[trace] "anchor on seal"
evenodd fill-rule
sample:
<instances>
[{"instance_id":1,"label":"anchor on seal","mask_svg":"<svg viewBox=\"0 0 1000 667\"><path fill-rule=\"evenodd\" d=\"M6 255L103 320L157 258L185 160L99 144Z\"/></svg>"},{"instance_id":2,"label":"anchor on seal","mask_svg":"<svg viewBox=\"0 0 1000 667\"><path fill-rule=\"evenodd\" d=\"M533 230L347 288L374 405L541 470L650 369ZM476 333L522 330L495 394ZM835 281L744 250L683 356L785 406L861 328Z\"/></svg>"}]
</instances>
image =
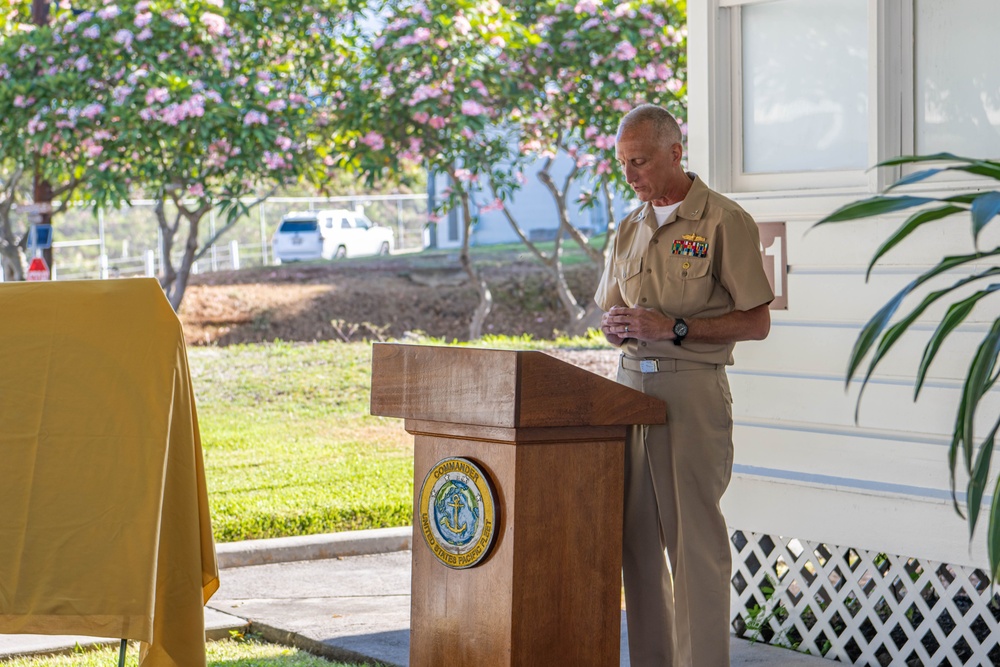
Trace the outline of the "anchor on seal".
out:
<instances>
[{"instance_id":1,"label":"anchor on seal","mask_svg":"<svg viewBox=\"0 0 1000 667\"><path fill-rule=\"evenodd\" d=\"M459 509L465 506L459 497L459 494L456 493L452 495L452 501L448 504L454 509L454 525L450 522L447 516L440 518L439 522L452 532L457 534L465 531L467 527L467 523L463 523L460 527L456 527L459 521Z\"/></svg>"}]
</instances>

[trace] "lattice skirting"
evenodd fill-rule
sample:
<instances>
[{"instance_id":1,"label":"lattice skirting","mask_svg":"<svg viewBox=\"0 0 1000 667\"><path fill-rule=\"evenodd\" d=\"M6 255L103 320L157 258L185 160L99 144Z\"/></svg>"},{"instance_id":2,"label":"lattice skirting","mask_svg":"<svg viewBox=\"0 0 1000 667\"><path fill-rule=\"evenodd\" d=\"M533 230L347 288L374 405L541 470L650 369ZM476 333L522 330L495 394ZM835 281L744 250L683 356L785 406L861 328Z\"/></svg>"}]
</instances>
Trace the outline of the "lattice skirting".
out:
<instances>
[{"instance_id":1,"label":"lattice skirting","mask_svg":"<svg viewBox=\"0 0 1000 667\"><path fill-rule=\"evenodd\" d=\"M985 571L921 559L736 530L731 534L734 568L732 583L732 626L738 636L787 647L856 665L921 667L1000 665L1000 588L993 594Z\"/></svg>"}]
</instances>

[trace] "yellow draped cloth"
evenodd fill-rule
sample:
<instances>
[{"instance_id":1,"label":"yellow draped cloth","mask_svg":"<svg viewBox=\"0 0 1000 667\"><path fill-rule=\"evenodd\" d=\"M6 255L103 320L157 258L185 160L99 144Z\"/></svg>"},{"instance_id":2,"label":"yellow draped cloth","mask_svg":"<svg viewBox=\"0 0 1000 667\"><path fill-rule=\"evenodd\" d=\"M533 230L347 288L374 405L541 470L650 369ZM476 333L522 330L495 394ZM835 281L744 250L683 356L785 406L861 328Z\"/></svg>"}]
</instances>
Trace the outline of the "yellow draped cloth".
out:
<instances>
[{"instance_id":1,"label":"yellow draped cloth","mask_svg":"<svg viewBox=\"0 0 1000 667\"><path fill-rule=\"evenodd\" d=\"M154 279L0 284L0 634L70 634L139 640L142 667L204 667L204 604L218 588L218 572L209 516L200 435L181 325Z\"/></svg>"}]
</instances>

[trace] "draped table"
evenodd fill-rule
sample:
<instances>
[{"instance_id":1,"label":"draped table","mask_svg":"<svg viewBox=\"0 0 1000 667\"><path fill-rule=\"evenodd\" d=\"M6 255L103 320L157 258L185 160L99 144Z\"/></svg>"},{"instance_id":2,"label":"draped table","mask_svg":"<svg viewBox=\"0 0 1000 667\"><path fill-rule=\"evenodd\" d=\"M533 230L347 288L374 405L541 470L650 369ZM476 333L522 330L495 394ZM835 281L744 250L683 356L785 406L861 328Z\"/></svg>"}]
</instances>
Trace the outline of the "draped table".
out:
<instances>
[{"instance_id":1,"label":"draped table","mask_svg":"<svg viewBox=\"0 0 1000 667\"><path fill-rule=\"evenodd\" d=\"M220 584L210 521L198 421L181 325L155 279L0 284L0 634L70 634L139 640L142 667L204 667L204 605Z\"/></svg>"}]
</instances>

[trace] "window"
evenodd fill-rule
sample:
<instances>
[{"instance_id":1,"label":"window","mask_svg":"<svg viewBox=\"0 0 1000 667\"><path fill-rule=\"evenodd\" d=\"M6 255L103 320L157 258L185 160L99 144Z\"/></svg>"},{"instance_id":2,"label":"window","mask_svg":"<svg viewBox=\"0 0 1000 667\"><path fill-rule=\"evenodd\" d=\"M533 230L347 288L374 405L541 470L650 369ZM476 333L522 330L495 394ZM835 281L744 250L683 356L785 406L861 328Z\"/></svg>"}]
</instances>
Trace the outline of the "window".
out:
<instances>
[{"instance_id":1,"label":"window","mask_svg":"<svg viewBox=\"0 0 1000 667\"><path fill-rule=\"evenodd\" d=\"M753 2L733 7L733 116L735 141L733 159L734 186L739 190L766 190L863 184L866 180L865 171L873 161L870 153L869 56L869 0L777 0L770 2Z\"/></svg>"},{"instance_id":2,"label":"window","mask_svg":"<svg viewBox=\"0 0 1000 667\"><path fill-rule=\"evenodd\" d=\"M914 0L914 149L916 153L927 154L945 151L973 157L994 158L1000 155L1000 70L993 56L1000 20L1000 3L995 0Z\"/></svg>"}]
</instances>

